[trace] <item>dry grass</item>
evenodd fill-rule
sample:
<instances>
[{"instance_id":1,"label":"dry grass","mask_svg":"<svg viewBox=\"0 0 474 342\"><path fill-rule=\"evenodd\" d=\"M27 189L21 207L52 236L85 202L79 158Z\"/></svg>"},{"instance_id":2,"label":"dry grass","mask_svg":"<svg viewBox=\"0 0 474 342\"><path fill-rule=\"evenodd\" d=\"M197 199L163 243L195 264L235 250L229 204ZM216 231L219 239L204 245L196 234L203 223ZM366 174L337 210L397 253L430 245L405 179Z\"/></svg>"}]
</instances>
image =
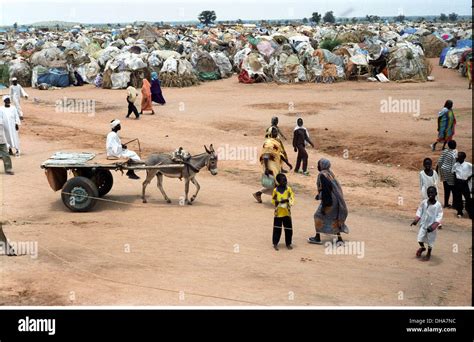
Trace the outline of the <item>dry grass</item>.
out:
<instances>
[{"instance_id":1,"label":"dry grass","mask_svg":"<svg viewBox=\"0 0 474 342\"><path fill-rule=\"evenodd\" d=\"M369 177L368 184L373 187L396 187L399 185L399 181L393 177L391 176L384 176L377 173L373 171L371 171L365 175Z\"/></svg>"}]
</instances>

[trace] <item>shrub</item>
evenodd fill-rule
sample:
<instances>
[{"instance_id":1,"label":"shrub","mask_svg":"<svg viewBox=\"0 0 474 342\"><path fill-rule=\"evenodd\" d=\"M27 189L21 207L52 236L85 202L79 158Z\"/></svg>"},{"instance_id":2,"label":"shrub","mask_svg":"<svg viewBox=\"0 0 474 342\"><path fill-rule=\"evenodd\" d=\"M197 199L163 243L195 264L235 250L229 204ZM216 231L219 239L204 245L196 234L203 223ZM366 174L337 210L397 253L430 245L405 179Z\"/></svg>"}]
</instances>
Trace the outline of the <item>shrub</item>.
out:
<instances>
[{"instance_id":1,"label":"shrub","mask_svg":"<svg viewBox=\"0 0 474 342\"><path fill-rule=\"evenodd\" d=\"M319 48L324 49L328 49L326 50L332 51L333 49L341 44L341 41L337 39L325 39L320 43Z\"/></svg>"}]
</instances>

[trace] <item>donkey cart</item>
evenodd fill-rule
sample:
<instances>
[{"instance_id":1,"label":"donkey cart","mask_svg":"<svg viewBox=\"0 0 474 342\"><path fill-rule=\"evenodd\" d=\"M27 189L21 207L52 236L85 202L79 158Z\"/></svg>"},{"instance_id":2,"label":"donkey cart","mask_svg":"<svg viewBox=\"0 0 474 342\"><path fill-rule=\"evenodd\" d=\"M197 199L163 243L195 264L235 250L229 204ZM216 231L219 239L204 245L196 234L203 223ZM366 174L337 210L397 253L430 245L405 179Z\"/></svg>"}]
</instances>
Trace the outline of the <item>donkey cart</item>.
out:
<instances>
[{"instance_id":1,"label":"donkey cart","mask_svg":"<svg viewBox=\"0 0 474 342\"><path fill-rule=\"evenodd\" d=\"M183 167L183 165L174 164L146 166L145 164L130 164L128 160L124 159L120 159L110 160L93 153L85 152L81 153L75 152L57 152L52 156L40 165L44 170L50 186L55 191L61 190L61 197L62 201L67 208L74 212L86 212L91 210L96 205L97 200L109 193L113 186L114 179L111 171L139 170L157 170L169 168ZM68 179L68 171L71 171L72 177Z\"/></svg>"}]
</instances>

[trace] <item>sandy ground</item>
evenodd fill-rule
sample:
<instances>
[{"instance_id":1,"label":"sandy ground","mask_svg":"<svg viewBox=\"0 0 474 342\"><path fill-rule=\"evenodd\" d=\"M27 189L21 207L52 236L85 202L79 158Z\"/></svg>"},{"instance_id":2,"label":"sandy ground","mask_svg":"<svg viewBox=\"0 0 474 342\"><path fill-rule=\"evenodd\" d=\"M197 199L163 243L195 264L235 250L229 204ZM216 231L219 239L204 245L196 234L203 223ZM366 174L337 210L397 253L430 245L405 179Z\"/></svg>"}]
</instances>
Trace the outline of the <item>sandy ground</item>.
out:
<instances>
[{"instance_id":1,"label":"sandy ground","mask_svg":"<svg viewBox=\"0 0 474 342\"><path fill-rule=\"evenodd\" d=\"M472 99L466 80L454 71L434 67L435 83L390 83L346 82L330 85L311 85L239 84L236 77L183 89L164 89L167 106L155 108L157 116L143 115L140 120L125 120L125 91L99 90L90 86L46 91L27 89L31 98L23 103L26 119L21 129L23 156L13 159L15 176L0 175L3 229L11 242L37 241L38 256L0 257L0 305L364 305L385 306L470 305L472 289L472 228L470 219L457 219L453 210L445 210L444 229L440 231L431 262L422 262L415 258L417 229L409 226L419 202L418 175L424 157L438 158L440 151L432 152L428 145L436 139L436 116L447 98L454 100L457 123L456 138L459 151L465 150L472 161ZM123 119L122 141L139 137L145 157L153 151L170 151L182 145L194 154L204 152L204 145L213 143L216 150L228 152L227 157L240 160L219 160L219 174L215 176L204 170L197 176L202 188L194 206L179 205L184 192L184 183L174 179L165 179L165 189L174 202L167 205L153 182L148 188L148 205L140 200L141 183L114 172L114 187L104 200L90 213L71 213L62 204L59 193L51 190L39 165L54 152L60 150L103 152L110 121L114 118ZM250 193L259 189L260 165L254 164L253 155L263 142L262 136L273 115L279 115L282 131L290 138L297 115L303 117L316 145L310 151L310 177L290 173L289 181L296 193L296 204L293 209L294 249L290 252L283 246L277 253L271 246L273 212L267 196L262 204L256 204ZM315 200L316 161L322 157L329 158L345 193L349 209L347 242L358 243L361 249L345 255L330 255L324 246L309 245L306 241L314 232L312 216L318 204ZM57 112L54 103L64 98L95 100L96 114ZM417 100L420 105L420 113L382 113L381 102L381 100ZM293 165L296 157L288 140L286 146ZM243 154L233 157L232 150L239 149Z\"/></svg>"}]
</instances>

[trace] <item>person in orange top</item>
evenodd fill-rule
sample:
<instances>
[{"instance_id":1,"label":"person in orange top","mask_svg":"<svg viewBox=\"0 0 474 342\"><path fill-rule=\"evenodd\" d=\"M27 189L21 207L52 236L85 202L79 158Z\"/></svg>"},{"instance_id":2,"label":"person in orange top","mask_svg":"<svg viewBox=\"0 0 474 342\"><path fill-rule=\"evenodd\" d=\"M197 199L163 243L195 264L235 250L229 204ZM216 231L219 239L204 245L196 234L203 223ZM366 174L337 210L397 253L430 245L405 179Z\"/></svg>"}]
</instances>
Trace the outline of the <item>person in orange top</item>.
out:
<instances>
[{"instance_id":1,"label":"person in orange top","mask_svg":"<svg viewBox=\"0 0 474 342\"><path fill-rule=\"evenodd\" d=\"M140 114L143 114L143 111L150 111L151 109L151 115L155 114L152 105L151 84L146 78L143 79L143 84L141 90L142 93L141 110Z\"/></svg>"}]
</instances>

